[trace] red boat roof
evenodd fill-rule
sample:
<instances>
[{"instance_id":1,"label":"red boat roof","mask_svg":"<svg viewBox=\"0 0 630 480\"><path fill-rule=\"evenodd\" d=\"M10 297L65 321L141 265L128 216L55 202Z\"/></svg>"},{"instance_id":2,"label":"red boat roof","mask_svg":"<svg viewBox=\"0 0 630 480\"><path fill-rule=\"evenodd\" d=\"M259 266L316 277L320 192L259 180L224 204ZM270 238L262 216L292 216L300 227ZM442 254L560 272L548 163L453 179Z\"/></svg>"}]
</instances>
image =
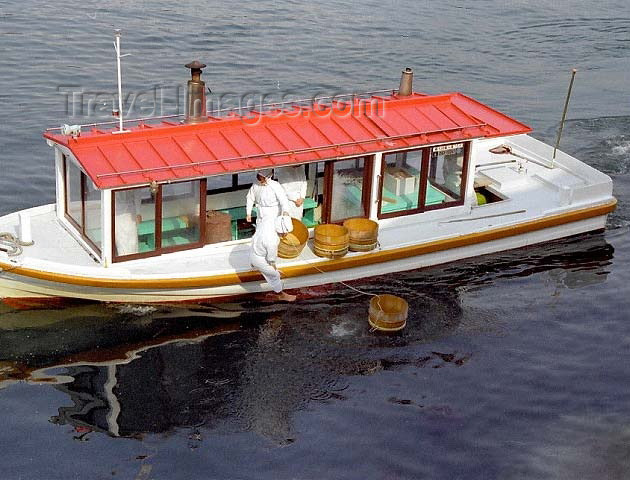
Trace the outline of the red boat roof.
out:
<instances>
[{"instance_id":1,"label":"red boat roof","mask_svg":"<svg viewBox=\"0 0 630 480\"><path fill-rule=\"evenodd\" d=\"M433 144L526 133L532 131L529 127L460 93L452 93L432 96L415 93L406 97L373 97L346 102L334 102L329 105L314 104L308 107L299 107L218 118L210 117L208 122L192 124L162 122L154 125L141 123L129 128L129 133L114 133L116 129L105 130L93 128L77 137L50 132L45 132L44 137L69 149L98 188L111 188L173 180L180 180L316 161Z\"/></svg>"}]
</instances>

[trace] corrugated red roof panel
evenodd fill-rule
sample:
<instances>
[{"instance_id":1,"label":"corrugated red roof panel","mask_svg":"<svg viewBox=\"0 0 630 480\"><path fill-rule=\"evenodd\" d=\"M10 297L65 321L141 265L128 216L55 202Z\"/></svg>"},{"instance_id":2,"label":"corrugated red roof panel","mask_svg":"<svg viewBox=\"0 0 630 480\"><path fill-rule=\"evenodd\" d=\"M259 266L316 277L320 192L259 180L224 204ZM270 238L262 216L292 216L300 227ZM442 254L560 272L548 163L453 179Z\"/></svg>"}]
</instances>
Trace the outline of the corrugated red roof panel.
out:
<instances>
[{"instance_id":1,"label":"corrugated red roof panel","mask_svg":"<svg viewBox=\"0 0 630 480\"><path fill-rule=\"evenodd\" d=\"M230 173L294 163L302 163L353 155L476 138L511 135L530 132L529 127L462 94L454 93L432 96L416 94L406 97L375 97L347 102L335 102L331 105L314 104L310 107L302 107L214 119L202 124L176 124L164 122L157 125L129 127L130 132L115 134L110 130L93 130L76 137L48 132L43 135L54 142L67 147L77 159L87 174L99 188L113 188L159 181L175 180Z\"/></svg>"}]
</instances>

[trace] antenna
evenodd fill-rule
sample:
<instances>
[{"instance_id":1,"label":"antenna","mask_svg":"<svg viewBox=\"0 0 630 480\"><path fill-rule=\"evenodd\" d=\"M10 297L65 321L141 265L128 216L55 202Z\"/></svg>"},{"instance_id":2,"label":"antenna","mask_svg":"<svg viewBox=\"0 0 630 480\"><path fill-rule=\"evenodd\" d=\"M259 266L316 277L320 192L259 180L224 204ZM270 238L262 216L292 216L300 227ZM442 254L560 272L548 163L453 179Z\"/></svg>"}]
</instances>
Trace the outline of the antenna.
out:
<instances>
[{"instance_id":1,"label":"antenna","mask_svg":"<svg viewBox=\"0 0 630 480\"><path fill-rule=\"evenodd\" d=\"M117 70L118 92L119 108L118 112L119 118L119 130L111 133L122 133L129 132L129 130L124 130L123 121L122 89L121 59L121 58L129 55L130 54L121 55L120 45L121 31L120 29L115 29L115 36L114 47L116 52L117 62Z\"/></svg>"}]
</instances>

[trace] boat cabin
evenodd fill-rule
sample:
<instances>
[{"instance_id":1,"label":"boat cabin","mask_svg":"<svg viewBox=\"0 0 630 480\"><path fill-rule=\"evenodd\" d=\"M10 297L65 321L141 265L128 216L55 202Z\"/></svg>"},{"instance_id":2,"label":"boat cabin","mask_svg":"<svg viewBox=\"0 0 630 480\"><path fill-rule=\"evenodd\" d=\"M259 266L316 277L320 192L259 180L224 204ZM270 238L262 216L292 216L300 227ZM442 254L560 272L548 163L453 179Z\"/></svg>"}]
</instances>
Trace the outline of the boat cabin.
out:
<instances>
[{"instance_id":1,"label":"boat cabin","mask_svg":"<svg viewBox=\"0 0 630 480\"><path fill-rule=\"evenodd\" d=\"M57 219L103 265L191 249L215 248L246 241L253 235L253 225L245 221L246 194L260 168L286 169L303 168L308 182L302 222L309 228L321 223L340 223L351 217L365 217L382 222L413 222L420 225L425 218L456 214L453 209L469 210L476 203L474 170L476 142L481 139L530 132L526 126L460 93L433 95L399 91L279 104L245 112L205 112L204 88L190 89L191 82L202 82L193 67L193 78L189 83L189 112L184 119L129 120L122 129L94 125L62 130L52 129L43 134L56 154ZM486 192L487 201L500 200L496 193Z\"/></svg>"}]
</instances>

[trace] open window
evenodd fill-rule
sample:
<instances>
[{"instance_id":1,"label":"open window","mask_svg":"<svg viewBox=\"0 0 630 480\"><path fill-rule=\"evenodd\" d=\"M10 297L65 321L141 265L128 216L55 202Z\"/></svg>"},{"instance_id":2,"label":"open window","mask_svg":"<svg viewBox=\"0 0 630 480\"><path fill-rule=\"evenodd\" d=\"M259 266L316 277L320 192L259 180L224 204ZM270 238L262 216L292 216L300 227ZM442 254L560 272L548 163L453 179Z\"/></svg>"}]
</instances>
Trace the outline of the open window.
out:
<instances>
[{"instance_id":1,"label":"open window","mask_svg":"<svg viewBox=\"0 0 630 480\"><path fill-rule=\"evenodd\" d=\"M304 206L302 221L307 227L314 227L323 222L323 209L324 195L325 173L325 162L316 162L305 165L305 170L307 181L307 191Z\"/></svg>"},{"instance_id":2,"label":"open window","mask_svg":"<svg viewBox=\"0 0 630 480\"><path fill-rule=\"evenodd\" d=\"M213 244L236 240L241 240L251 238L255 231L253 224L246 222L246 199L247 191L256 180L256 171L248 171L235 174L227 174L212 176L207 179L207 207L206 218L207 228L205 239L205 244ZM253 216L254 220L256 216L255 210Z\"/></svg>"},{"instance_id":3,"label":"open window","mask_svg":"<svg viewBox=\"0 0 630 480\"><path fill-rule=\"evenodd\" d=\"M250 238L254 232L253 225L246 223L246 200L247 190L255 179L255 171L246 173L218 175L207 178L207 188L208 188L206 221L207 229L205 239L206 244L212 244L235 240Z\"/></svg>"},{"instance_id":4,"label":"open window","mask_svg":"<svg viewBox=\"0 0 630 480\"><path fill-rule=\"evenodd\" d=\"M207 178L207 228L204 242L208 244L247 239L251 237L255 231L253 224L246 222L246 200L247 190L256 180L256 171L248 171L235 174L227 174L214 176ZM303 211L301 221L308 227L312 227L322 222L322 207L324 184L324 162L296 166L302 168L306 179L306 192L303 203ZM256 214L256 207L252 214L252 221L255 222ZM280 174L277 179L282 186L283 178ZM290 166L276 169L277 174L281 168L294 168Z\"/></svg>"}]
</instances>

